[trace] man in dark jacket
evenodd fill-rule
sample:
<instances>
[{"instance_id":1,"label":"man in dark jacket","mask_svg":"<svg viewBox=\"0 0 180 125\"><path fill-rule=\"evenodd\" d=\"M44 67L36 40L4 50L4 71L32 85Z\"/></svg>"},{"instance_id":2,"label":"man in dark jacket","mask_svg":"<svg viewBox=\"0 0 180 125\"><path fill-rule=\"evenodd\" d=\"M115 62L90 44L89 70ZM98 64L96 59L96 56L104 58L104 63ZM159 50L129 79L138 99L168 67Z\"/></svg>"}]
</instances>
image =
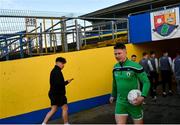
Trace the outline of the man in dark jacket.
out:
<instances>
[{"instance_id":1,"label":"man in dark jacket","mask_svg":"<svg viewBox=\"0 0 180 125\"><path fill-rule=\"evenodd\" d=\"M172 61L171 57L168 56L168 52L166 51L164 51L163 54L162 58L161 56L159 60L159 65L161 73L162 82L163 86L163 96L165 97L167 96L166 91L166 85L168 82L169 90L168 94L170 95L174 94L172 92L172 79L171 81L172 77L171 79L172 71Z\"/></svg>"},{"instance_id":2,"label":"man in dark jacket","mask_svg":"<svg viewBox=\"0 0 180 125\"><path fill-rule=\"evenodd\" d=\"M177 83L177 93L180 97L180 51L178 51L177 54L176 58L173 60L173 69Z\"/></svg>"},{"instance_id":3,"label":"man in dark jacket","mask_svg":"<svg viewBox=\"0 0 180 125\"><path fill-rule=\"evenodd\" d=\"M149 80L151 80L152 90L151 90L154 96L155 97L152 99L156 100L157 96L156 98L157 93L156 95L156 89L158 82L159 84L159 78L158 80L159 76L159 73L158 75L159 70L158 59L157 60L156 55L154 51L151 51L150 54L150 59L149 59L151 63L153 70L150 71L150 75L151 79Z\"/></svg>"},{"instance_id":4,"label":"man in dark jacket","mask_svg":"<svg viewBox=\"0 0 180 125\"><path fill-rule=\"evenodd\" d=\"M73 80L74 79L72 79L65 81L63 75L61 71L63 69L66 62L65 58L61 57L57 57L59 58L56 58L56 64L52 71L51 70L50 79L50 86L49 95L48 93L51 103L51 109L47 114L43 122L43 124L46 124L48 121L57 110L59 106L60 107L62 108L62 115L64 122L64 124L68 124L68 112L67 99L65 95L66 95L66 91L65 86Z\"/></svg>"}]
</instances>

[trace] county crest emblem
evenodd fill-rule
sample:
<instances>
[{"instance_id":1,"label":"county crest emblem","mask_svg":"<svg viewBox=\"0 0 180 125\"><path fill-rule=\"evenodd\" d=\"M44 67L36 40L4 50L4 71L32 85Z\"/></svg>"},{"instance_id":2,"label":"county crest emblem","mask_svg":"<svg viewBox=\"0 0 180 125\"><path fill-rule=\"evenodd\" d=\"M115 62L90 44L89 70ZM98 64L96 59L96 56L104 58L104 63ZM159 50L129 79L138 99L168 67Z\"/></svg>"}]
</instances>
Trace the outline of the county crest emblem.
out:
<instances>
[{"instance_id":1,"label":"county crest emblem","mask_svg":"<svg viewBox=\"0 0 180 125\"><path fill-rule=\"evenodd\" d=\"M178 26L176 22L177 22L176 19L176 10L174 9L169 9L171 10L166 10L155 13L154 14L154 27L153 31L156 32L160 35L164 37L165 37L171 34Z\"/></svg>"}]
</instances>

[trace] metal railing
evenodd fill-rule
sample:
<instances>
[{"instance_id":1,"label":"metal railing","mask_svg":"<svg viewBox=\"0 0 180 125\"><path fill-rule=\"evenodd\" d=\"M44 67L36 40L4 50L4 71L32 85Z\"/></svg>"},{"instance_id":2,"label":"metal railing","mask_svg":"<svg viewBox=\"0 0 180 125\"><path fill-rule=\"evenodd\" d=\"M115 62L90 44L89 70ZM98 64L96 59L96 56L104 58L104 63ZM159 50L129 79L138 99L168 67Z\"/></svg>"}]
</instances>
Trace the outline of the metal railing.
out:
<instances>
[{"instance_id":1,"label":"metal railing","mask_svg":"<svg viewBox=\"0 0 180 125\"><path fill-rule=\"evenodd\" d=\"M74 50L80 50L83 45L91 44L94 40L97 42L102 41L108 39L114 39L119 37L121 31L127 31L127 19L115 18L95 18L75 17L57 16L47 17L38 15L29 15L29 13L26 15L21 13L21 14L7 14L1 14L0 17L0 60L8 60L14 58L21 58L28 57L36 55L50 54L58 52L66 52ZM97 22L103 21L97 24L93 24L87 20L97 20ZM12 57L16 55L18 57Z\"/></svg>"}]
</instances>

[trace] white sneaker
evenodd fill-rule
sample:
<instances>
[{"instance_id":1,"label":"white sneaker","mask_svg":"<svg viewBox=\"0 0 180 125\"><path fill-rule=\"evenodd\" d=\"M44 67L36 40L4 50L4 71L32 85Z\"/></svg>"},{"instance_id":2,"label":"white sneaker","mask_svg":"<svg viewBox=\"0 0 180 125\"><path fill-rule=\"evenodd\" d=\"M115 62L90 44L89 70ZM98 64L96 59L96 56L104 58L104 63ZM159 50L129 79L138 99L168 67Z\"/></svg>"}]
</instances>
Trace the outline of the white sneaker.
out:
<instances>
[{"instance_id":1,"label":"white sneaker","mask_svg":"<svg viewBox=\"0 0 180 125\"><path fill-rule=\"evenodd\" d=\"M42 123L42 125L46 125L46 123Z\"/></svg>"}]
</instances>

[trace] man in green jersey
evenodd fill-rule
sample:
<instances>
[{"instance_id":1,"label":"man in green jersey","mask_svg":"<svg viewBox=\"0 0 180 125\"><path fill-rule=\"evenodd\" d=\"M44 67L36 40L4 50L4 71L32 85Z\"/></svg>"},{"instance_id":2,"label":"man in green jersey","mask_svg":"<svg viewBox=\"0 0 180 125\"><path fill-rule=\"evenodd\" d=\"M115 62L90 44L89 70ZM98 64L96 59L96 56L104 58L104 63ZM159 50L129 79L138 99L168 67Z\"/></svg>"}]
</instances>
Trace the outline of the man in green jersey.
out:
<instances>
[{"instance_id":1,"label":"man in green jersey","mask_svg":"<svg viewBox=\"0 0 180 125\"><path fill-rule=\"evenodd\" d=\"M116 98L115 118L117 124L125 124L129 115L132 117L135 124L143 124L143 113L142 104L144 100L144 99L148 94L150 86L150 83L148 78L145 72L144 71L142 66L135 62L131 61L127 58L127 54L126 47L125 45L121 43L117 43L114 47L114 54L116 59L118 63L115 64L113 71L113 85L112 94L109 100L111 104L114 100ZM130 90L134 89L138 89L138 81L140 81L143 85L141 95L134 100L133 99L134 105L129 103L127 97L128 94Z\"/></svg>"}]
</instances>

